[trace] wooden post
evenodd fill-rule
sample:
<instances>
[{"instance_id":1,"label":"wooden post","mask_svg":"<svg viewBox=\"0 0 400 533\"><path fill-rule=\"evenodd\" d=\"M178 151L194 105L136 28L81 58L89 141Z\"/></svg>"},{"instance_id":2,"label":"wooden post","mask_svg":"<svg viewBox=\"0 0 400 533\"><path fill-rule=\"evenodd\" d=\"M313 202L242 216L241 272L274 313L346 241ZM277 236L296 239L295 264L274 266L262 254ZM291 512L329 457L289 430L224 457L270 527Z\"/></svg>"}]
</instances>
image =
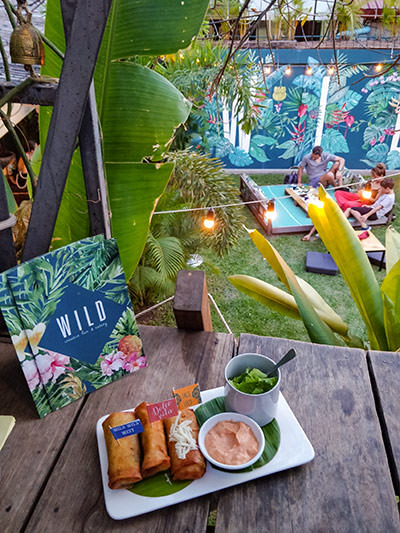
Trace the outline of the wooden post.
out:
<instances>
[{"instance_id":1,"label":"wooden post","mask_svg":"<svg viewBox=\"0 0 400 533\"><path fill-rule=\"evenodd\" d=\"M22 258L25 261L48 251L54 228L77 137L79 133L85 111L95 65L112 0L80 0L76 5L62 69L42 162L29 226ZM64 1L72 7L76 2Z\"/></svg>"},{"instance_id":2,"label":"wooden post","mask_svg":"<svg viewBox=\"0 0 400 533\"><path fill-rule=\"evenodd\" d=\"M178 274L175 293L173 309L177 326L180 329L194 330L213 331L211 317L205 273L202 271L193 271L181 270Z\"/></svg>"}]
</instances>

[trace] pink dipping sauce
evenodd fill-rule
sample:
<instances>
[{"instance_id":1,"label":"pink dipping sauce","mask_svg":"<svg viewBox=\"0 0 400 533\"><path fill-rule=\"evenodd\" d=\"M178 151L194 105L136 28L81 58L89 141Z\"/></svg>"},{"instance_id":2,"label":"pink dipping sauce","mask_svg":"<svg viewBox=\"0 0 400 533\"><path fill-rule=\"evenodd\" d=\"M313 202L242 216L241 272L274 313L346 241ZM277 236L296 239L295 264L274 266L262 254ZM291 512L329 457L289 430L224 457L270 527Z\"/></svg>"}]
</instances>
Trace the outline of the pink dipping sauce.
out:
<instances>
[{"instance_id":1,"label":"pink dipping sauce","mask_svg":"<svg viewBox=\"0 0 400 533\"><path fill-rule=\"evenodd\" d=\"M225 420L217 423L205 436L205 446L210 456L218 462L228 465L236 465L245 464L256 455L259 449L259 443L252 430L248 425L242 422L235 422L231 420Z\"/></svg>"}]
</instances>

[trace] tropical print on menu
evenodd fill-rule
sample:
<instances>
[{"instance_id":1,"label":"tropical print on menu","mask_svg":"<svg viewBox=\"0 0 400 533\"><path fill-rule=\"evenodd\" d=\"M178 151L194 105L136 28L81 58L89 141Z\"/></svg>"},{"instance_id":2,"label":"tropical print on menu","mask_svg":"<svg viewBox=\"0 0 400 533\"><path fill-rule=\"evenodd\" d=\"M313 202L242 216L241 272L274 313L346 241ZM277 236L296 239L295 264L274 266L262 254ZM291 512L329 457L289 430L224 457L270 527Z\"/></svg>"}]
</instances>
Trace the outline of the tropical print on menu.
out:
<instances>
[{"instance_id":1,"label":"tropical print on menu","mask_svg":"<svg viewBox=\"0 0 400 533\"><path fill-rule=\"evenodd\" d=\"M0 274L0 306L25 377L38 411L41 417L111 382L146 366L146 361L115 240L97 236L76 242L21 264Z\"/></svg>"}]
</instances>

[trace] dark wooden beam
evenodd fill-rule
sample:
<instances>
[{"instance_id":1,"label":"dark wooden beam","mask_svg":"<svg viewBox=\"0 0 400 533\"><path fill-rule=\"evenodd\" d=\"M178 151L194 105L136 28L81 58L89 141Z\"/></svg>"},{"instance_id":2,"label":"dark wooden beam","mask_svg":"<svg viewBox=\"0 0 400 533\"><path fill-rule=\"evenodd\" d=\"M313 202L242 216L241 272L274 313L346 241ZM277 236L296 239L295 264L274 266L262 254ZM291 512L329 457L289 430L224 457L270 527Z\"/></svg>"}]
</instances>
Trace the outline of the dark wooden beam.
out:
<instances>
[{"instance_id":1,"label":"dark wooden beam","mask_svg":"<svg viewBox=\"0 0 400 533\"><path fill-rule=\"evenodd\" d=\"M92 235L103 234L108 238L111 238L111 229L110 216L108 208L107 193L103 163L103 159L95 94L94 85L92 81L79 135L79 144L86 191L91 232ZM76 0L64 0L61 5L66 43L70 38Z\"/></svg>"},{"instance_id":2,"label":"dark wooden beam","mask_svg":"<svg viewBox=\"0 0 400 533\"><path fill-rule=\"evenodd\" d=\"M16 103L23 103L36 105L53 106L56 98L58 83L43 83L35 82L34 84L24 89L12 98L11 102ZM8 92L16 87L19 83L10 81L11 82L0 82L0 98L6 96Z\"/></svg>"},{"instance_id":3,"label":"dark wooden beam","mask_svg":"<svg viewBox=\"0 0 400 533\"><path fill-rule=\"evenodd\" d=\"M23 261L47 252L49 248L77 137L80 130L96 61L112 0L80 0L76 5L71 30L70 39L68 40L60 80L39 176L36 194L22 258ZM72 8L74 3L66 2Z\"/></svg>"}]
</instances>

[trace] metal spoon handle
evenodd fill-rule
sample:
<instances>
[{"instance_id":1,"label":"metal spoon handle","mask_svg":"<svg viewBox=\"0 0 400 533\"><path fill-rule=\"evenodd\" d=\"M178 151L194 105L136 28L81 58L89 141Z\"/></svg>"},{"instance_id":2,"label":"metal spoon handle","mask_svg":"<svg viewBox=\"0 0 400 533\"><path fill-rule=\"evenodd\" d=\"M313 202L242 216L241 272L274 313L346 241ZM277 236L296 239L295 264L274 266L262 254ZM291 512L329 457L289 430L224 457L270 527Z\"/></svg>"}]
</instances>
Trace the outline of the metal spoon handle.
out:
<instances>
[{"instance_id":1,"label":"metal spoon handle","mask_svg":"<svg viewBox=\"0 0 400 533\"><path fill-rule=\"evenodd\" d=\"M274 373L278 368L291 360L296 356L296 352L294 349L290 349L275 365L267 374L268 376Z\"/></svg>"}]
</instances>

